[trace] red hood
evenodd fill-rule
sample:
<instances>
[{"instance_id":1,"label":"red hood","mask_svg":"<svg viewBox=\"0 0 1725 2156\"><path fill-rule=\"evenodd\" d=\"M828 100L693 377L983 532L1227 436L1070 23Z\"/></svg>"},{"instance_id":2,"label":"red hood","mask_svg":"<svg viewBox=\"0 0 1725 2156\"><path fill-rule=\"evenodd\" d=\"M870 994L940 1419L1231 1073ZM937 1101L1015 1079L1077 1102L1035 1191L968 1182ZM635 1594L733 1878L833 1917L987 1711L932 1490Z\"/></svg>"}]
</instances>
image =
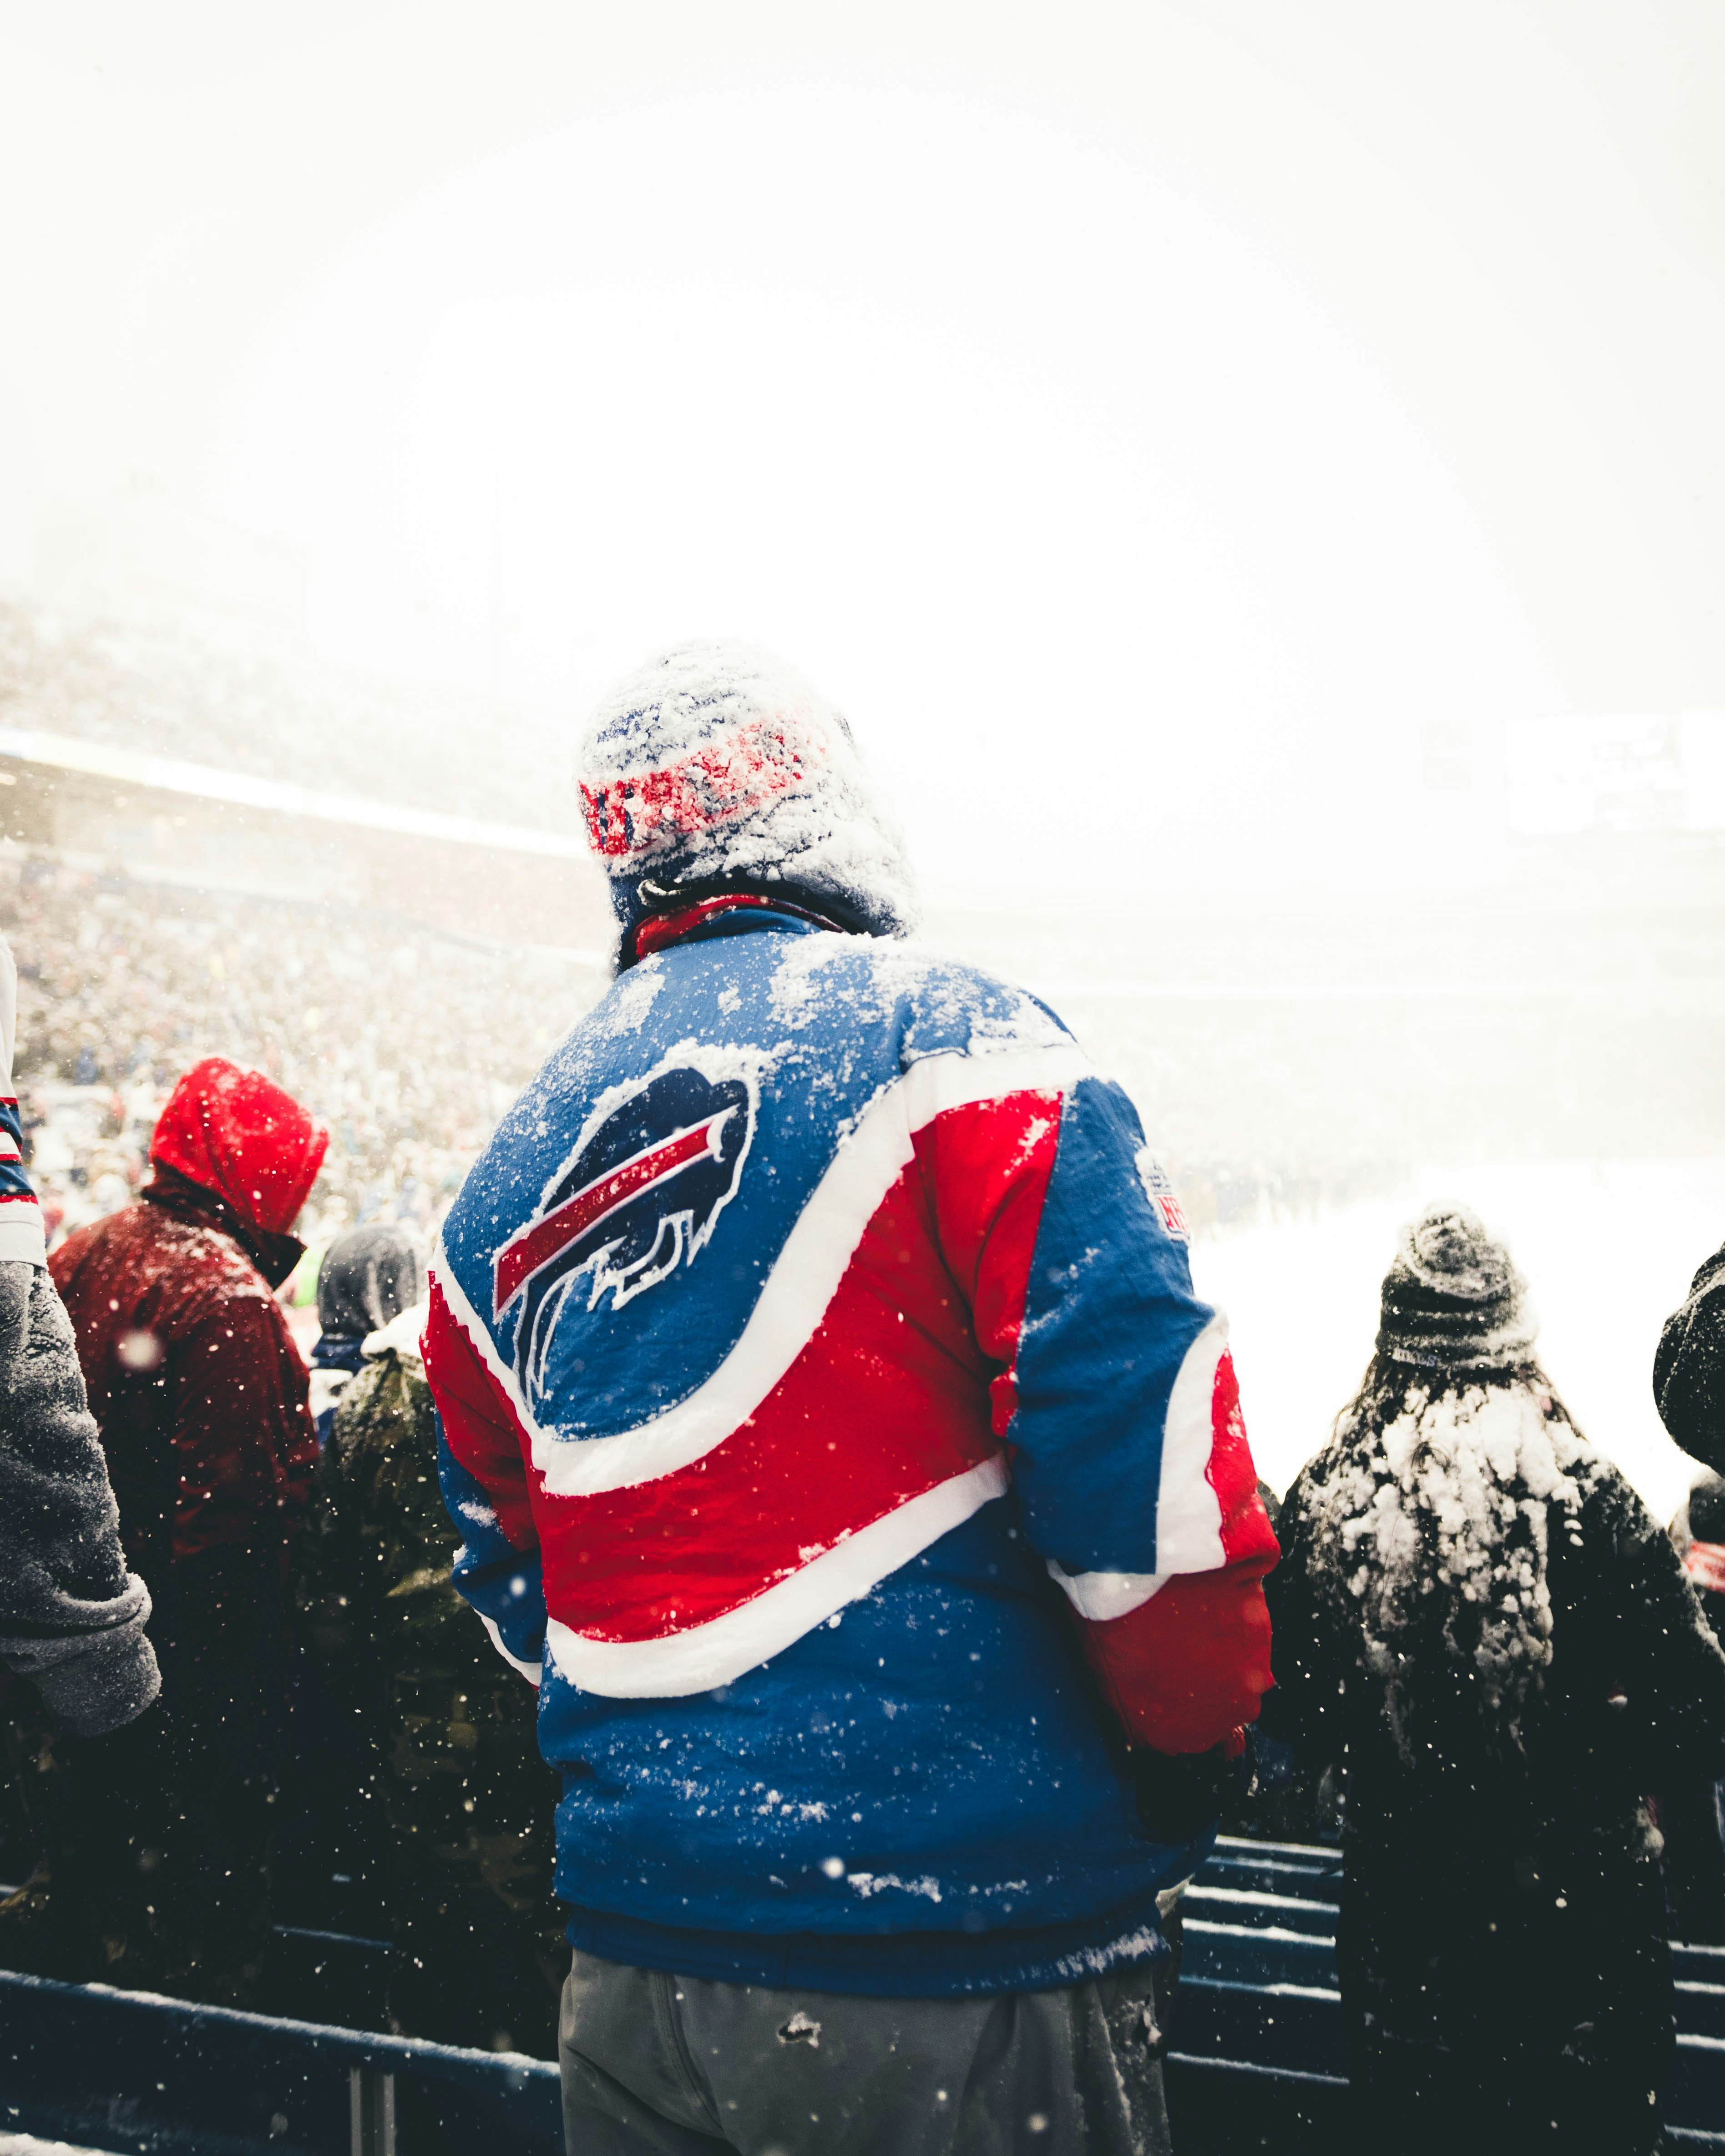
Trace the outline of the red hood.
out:
<instances>
[{"instance_id":1,"label":"red hood","mask_svg":"<svg viewBox=\"0 0 1725 2156\"><path fill-rule=\"evenodd\" d=\"M192 1067L177 1086L156 1126L150 1158L223 1198L240 1217L265 1234L282 1235L299 1214L322 1163L329 1142L328 1130L263 1073L210 1057Z\"/></svg>"}]
</instances>

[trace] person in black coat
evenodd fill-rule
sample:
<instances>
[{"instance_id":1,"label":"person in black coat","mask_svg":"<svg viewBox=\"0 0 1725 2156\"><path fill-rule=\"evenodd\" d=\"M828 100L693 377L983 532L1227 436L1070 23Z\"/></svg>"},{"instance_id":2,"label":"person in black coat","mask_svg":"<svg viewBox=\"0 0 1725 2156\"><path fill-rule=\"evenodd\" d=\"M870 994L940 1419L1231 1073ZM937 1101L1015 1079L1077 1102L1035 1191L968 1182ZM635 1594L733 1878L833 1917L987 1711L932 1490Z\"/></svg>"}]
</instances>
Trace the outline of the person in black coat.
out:
<instances>
[{"instance_id":1,"label":"person in black coat","mask_svg":"<svg viewBox=\"0 0 1725 2156\"><path fill-rule=\"evenodd\" d=\"M1659 1820L1665 1840L1665 1871L1675 1933L1687 1942L1725 1943L1725 1781L1703 1776L1687 1778L1663 1792ZM1671 1525L1671 1537L1714 1636L1725 1646L1725 1479L1709 1471L1693 1487Z\"/></svg>"},{"instance_id":2,"label":"person in black coat","mask_svg":"<svg viewBox=\"0 0 1725 2156\"><path fill-rule=\"evenodd\" d=\"M1666 1322L1656 1355L1652 1386L1658 1410L1669 1434L1683 1450L1716 1473L1725 1473L1725 1248L1702 1265L1693 1279L1688 1297Z\"/></svg>"},{"instance_id":3,"label":"person in black coat","mask_svg":"<svg viewBox=\"0 0 1725 2156\"><path fill-rule=\"evenodd\" d=\"M1269 1581L1277 1685L1264 1717L1271 1730L1345 1768L1344 1874L1337 1959L1361 2127L1378 2148L1570 2148L1629 2155L1659 2146L1659 2095L1673 2055L1674 2020L1665 1902L1648 1796L1676 1779L1725 1768L1725 1665L1670 1542L1615 1469L1583 1440L1536 1362L1524 1287L1502 1248L1463 1209L1432 1209L1405 1232L1384 1285L1377 1351L1357 1395L1288 1494L1279 1517L1284 1559Z\"/></svg>"}]
</instances>

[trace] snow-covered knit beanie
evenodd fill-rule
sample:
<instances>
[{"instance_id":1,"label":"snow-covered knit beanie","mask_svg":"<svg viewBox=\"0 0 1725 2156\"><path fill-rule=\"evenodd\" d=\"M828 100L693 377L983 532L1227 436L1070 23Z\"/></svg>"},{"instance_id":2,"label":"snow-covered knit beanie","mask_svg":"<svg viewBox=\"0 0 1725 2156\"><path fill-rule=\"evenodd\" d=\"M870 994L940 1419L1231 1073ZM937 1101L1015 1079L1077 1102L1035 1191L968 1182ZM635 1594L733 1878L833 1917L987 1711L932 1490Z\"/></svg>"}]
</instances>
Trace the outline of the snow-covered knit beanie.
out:
<instances>
[{"instance_id":1,"label":"snow-covered knit beanie","mask_svg":"<svg viewBox=\"0 0 1725 2156\"><path fill-rule=\"evenodd\" d=\"M316 1295L319 1324L324 1333L350 1339L361 1339L389 1324L401 1311L416 1302L420 1292L421 1270L413 1245L399 1226L374 1222L345 1231L330 1244L319 1270Z\"/></svg>"},{"instance_id":2,"label":"snow-covered knit beanie","mask_svg":"<svg viewBox=\"0 0 1725 2156\"><path fill-rule=\"evenodd\" d=\"M1457 1206L1431 1206L1402 1233L1395 1259L1383 1284L1378 1353L1400 1363L1443 1370L1509 1368L1527 1360L1537 1332L1523 1281L1505 1250L1471 1210Z\"/></svg>"},{"instance_id":3,"label":"snow-covered knit beanie","mask_svg":"<svg viewBox=\"0 0 1725 2156\"><path fill-rule=\"evenodd\" d=\"M743 644L716 641L685 644L663 653L618 685L598 706L581 745L578 776L591 843L607 874L626 944L642 920L723 889L754 890L803 901L847 928L880 935L905 935L915 923L913 883L897 823L871 785L845 718L804 680L768 654Z\"/></svg>"}]
</instances>

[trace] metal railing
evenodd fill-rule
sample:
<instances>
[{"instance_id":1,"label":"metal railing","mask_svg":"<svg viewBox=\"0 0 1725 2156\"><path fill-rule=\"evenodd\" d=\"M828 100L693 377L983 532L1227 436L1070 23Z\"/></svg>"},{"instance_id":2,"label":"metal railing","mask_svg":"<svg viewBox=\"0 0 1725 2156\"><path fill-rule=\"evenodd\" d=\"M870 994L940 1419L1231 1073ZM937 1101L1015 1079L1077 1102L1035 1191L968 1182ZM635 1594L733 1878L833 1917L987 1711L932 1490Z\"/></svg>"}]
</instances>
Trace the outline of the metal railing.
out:
<instances>
[{"instance_id":1,"label":"metal railing","mask_svg":"<svg viewBox=\"0 0 1725 2156\"><path fill-rule=\"evenodd\" d=\"M523 2156L562 2156L557 2071L551 2061L475 2051L301 2019L198 2005L149 1994L0 1973L0 2129L22 2130L136 2156L412 2156L424 2122L454 2146L506 2148ZM1343 2026L1334 1963L1338 1852L1224 1839L1183 1897L1184 1967L1170 2019L1169 2087L1181 2156L1267 2143L1292 2156L1334 2145L1346 2093ZM1678 2144L1725 2148L1725 1948L1677 1946L1678 2057L1667 2112ZM381 1973L382 1941L288 1928L280 1934L310 2006L362 1997Z\"/></svg>"}]
</instances>

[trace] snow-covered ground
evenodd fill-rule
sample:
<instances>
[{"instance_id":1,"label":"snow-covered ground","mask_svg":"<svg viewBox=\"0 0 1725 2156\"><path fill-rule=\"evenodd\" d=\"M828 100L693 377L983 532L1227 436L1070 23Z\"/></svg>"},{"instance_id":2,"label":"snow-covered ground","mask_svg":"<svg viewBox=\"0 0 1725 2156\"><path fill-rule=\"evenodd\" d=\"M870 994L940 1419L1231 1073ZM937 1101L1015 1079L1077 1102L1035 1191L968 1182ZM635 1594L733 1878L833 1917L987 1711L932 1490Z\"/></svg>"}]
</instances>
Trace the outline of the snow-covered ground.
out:
<instances>
[{"instance_id":1,"label":"snow-covered ground","mask_svg":"<svg viewBox=\"0 0 1725 2156\"><path fill-rule=\"evenodd\" d=\"M1266 1480L1282 1490L1322 1441L1372 1353L1380 1283L1401 1224L1431 1198L1466 1202L1509 1244L1542 1321L1539 1356L1583 1432L1617 1463L1661 1521L1670 1518L1698 1470L1663 1432L1652 1402L1650 1371L1661 1322L1683 1296L1695 1268L1725 1240L1725 1158L1686 1161L1552 1163L1421 1172L1394 1197L1359 1203L1309 1221L1246 1228L1199 1241L1193 1254L1199 1289L1229 1312L1254 1454Z\"/></svg>"}]
</instances>

